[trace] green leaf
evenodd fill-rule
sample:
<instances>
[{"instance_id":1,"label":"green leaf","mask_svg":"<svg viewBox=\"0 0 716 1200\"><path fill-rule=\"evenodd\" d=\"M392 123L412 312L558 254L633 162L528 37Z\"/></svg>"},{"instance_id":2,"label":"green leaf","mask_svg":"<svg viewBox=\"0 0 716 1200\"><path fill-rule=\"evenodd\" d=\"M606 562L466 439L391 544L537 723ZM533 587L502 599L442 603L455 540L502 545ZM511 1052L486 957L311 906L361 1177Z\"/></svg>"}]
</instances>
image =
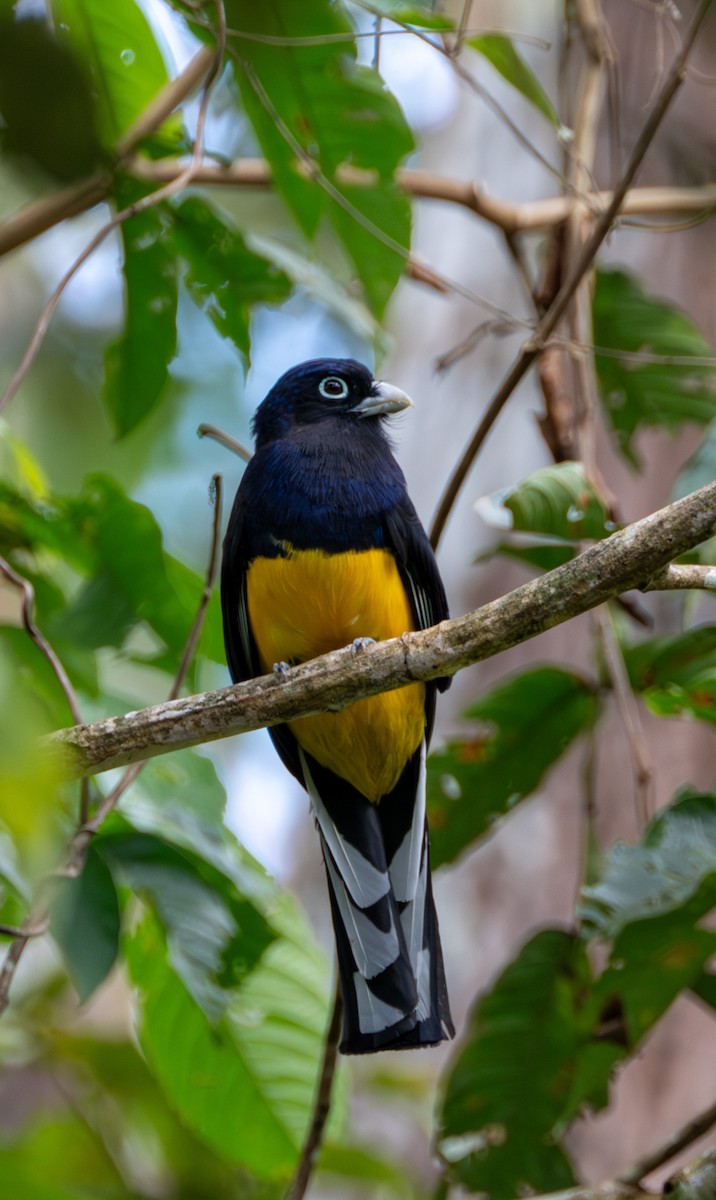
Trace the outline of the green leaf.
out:
<instances>
[{"instance_id":1,"label":"green leaf","mask_svg":"<svg viewBox=\"0 0 716 1200\"><path fill-rule=\"evenodd\" d=\"M574 1181L570 1162L557 1141L563 1122L575 1113L578 1102L606 1103L606 1082L621 1049L613 1044L594 1057L595 1017L589 998L592 985L591 971L585 948L573 934L552 929L539 932L523 948L471 1014L463 1041L449 1069L440 1119L439 1148L457 1182L494 1200L509 1200L516 1195L548 1193L570 1186Z\"/></svg>"},{"instance_id":2,"label":"green leaf","mask_svg":"<svg viewBox=\"0 0 716 1200\"><path fill-rule=\"evenodd\" d=\"M186 849L178 849L155 835L136 831L126 821L115 819L112 828L95 843L132 892L148 899L166 931L172 966L192 997L211 1021L217 1020L231 999L232 990L256 965L276 935L252 902L241 896L231 878Z\"/></svg>"},{"instance_id":3,"label":"green leaf","mask_svg":"<svg viewBox=\"0 0 716 1200\"><path fill-rule=\"evenodd\" d=\"M227 215L220 212L198 197L189 197L169 207L177 250L188 265L184 280L193 299L208 315L219 333L233 341L239 352L249 358L249 335L252 305L263 303L277 303L287 298L291 291L291 284L287 276L270 262L249 249Z\"/></svg>"},{"instance_id":4,"label":"green leaf","mask_svg":"<svg viewBox=\"0 0 716 1200\"><path fill-rule=\"evenodd\" d=\"M455 29L455 23L449 16L433 11L430 0L417 0L413 3L407 3L403 0L372 0L367 10L400 24L446 32Z\"/></svg>"},{"instance_id":5,"label":"green leaf","mask_svg":"<svg viewBox=\"0 0 716 1200\"><path fill-rule=\"evenodd\" d=\"M50 0L50 5L55 26L78 57L86 62L94 81L104 141L108 149L112 149L118 140L168 81L166 66L148 21L138 4L132 0Z\"/></svg>"},{"instance_id":6,"label":"green leaf","mask_svg":"<svg viewBox=\"0 0 716 1200\"><path fill-rule=\"evenodd\" d=\"M0 14L0 145L3 151L34 163L63 183L68 183L88 175L102 163L102 151L95 122L96 108L87 72L72 50L55 37L44 20L31 19L13 20L9 14ZM28 87L28 79L42 80L42 87Z\"/></svg>"},{"instance_id":7,"label":"green leaf","mask_svg":"<svg viewBox=\"0 0 716 1200\"><path fill-rule=\"evenodd\" d=\"M649 709L658 715L667 717L689 715L711 723L716 723L716 626L707 624L680 634L652 638L624 651L625 661L633 688L642 693Z\"/></svg>"},{"instance_id":8,"label":"green leaf","mask_svg":"<svg viewBox=\"0 0 716 1200\"><path fill-rule=\"evenodd\" d=\"M211 1024L170 965L159 924L149 915L136 929L128 944L128 960L133 982L138 989L140 1013L139 1040L148 1063L182 1121L224 1161L245 1167L260 1179L286 1179L295 1163L301 1133L308 1122L321 1048L327 989L323 965L309 948L303 931L292 940L286 935L269 948L263 960L238 991L226 1016Z\"/></svg>"},{"instance_id":9,"label":"green leaf","mask_svg":"<svg viewBox=\"0 0 716 1200\"><path fill-rule=\"evenodd\" d=\"M467 710L466 718L486 723L488 728L469 740L447 744L445 749L432 754L428 761L428 802L433 866L452 861L492 827L493 823L536 789L548 768L557 760L577 735L591 727L598 713L597 699L591 685L577 674L551 667L540 667L515 676L491 690Z\"/></svg>"},{"instance_id":10,"label":"green leaf","mask_svg":"<svg viewBox=\"0 0 716 1200\"><path fill-rule=\"evenodd\" d=\"M77 509L84 512L83 525L94 546L97 564L110 578L114 586L134 611L135 620L145 620L175 654L181 653L198 605L204 582L193 572L164 551L161 532L150 510L127 497L117 483L109 477L97 474L87 478ZM202 638L202 650L224 662L219 616L215 602L207 613L206 636Z\"/></svg>"},{"instance_id":11,"label":"green leaf","mask_svg":"<svg viewBox=\"0 0 716 1200\"><path fill-rule=\"evenodd\" d=\"M486 58L505 80L528 100L533 105L556 127L560 128L560 122L554 107L531 68L515 48L513 42L503 34L488 34L466 39L466 44Z\"/></svg>"},{"instance_id":12,"label":"green leaf","mask_svg":"<svg viewBox=\"0 0 716 1200\"><path fill-rule=\"evenodd\" d=\"M700 981L706 963L716 948L716 933L699 926L716 903L716 797L687 792L649 824L641 845L631 846L619 843L610 850L601 881L583 890L582 912L584 936L612 940L609 963L598 985L605 1001L618 995L631 1039L635 1042L653 1025L680 991Z\"/></svg>"},{"instance_id":13,"label":"green leaf","mask_svg":"<svg viewBox=\"0 0 716 1200\"><path fill-rule=\"evenodd\" d=\"M688 422L705 425L716 416L716 374L714 367L687 360L713 358L713 350L690 319L677 307L649 295L634 278L620 271L597 272L593 306L593 317L597 375L603 402L621 450L630 462L638 466L638 458L633 446L634 435L645 427L659 427L674 433ZM656 362L640 361L630 355L659 356ZM664 361L673 358L686 361L675 363ZM610 350L609 356L599 350Z\"/></svg>"},{"instance_id":14,"label":"green leaf","mask_svg":"<svg viewBox=\"0 0 716 1200\"><path fill-rule=\"evenodd\" d=\"M164 212L154 206L132 217L121 225L124 254L124 275L126 291L125 323L122 335L108 347L105 359L105 380L104 399L118 435L123 436L135 428L158 405L167 382L169 365L176 354L177 342L176 318L177 306L176 256L169 237L169 225ZM122 187L118 204L123 207L130 193Z\"/></svg>"},{"instance_id":15,"label":"green leaf","mask_svg":"<svg viewBox=\"0 0 716 1200\"><path fill-rule=\"evenodd\" d=\"M593 484L587 479L582 464L575 462L563 462L538 471L516 486L479 499L476 507L481 516L490 524L526 532L546 534L569 541L604 538L615 530L607 505Z\"/></svg>"},{"instance_id":16,"label":"green leaf","mask_svg":"<svg viewBox=\"0 0 716 1200\"><path fill-rule=\"evenodd\" d=\"M574 547L558 543L545 543L525 545L518 545L508 542L500 542L478 555L474 560L476 564L489 561L498 556L510 558L520 562L529 567L535 568L540 571L550 571L571 560L575 554Z\"/></svg>"},{"instance_id":17,"label":"green leaf","mask_svg":"<svg viewBox=\"0 0 716 1200\"><path fill-rule=\"evenodd\" d=\"M230 36L229 45L244 106L271 169L277 189L305 234L313 238L324 213L330 218L376 312L381 313L402 272L410 240L410 207L392 180L396 168L413 147L413 138L396 101L386 90L376 70L357 65L352 29L342 9L326 0L308 0L299 6L286 0L269 0L263 5L248 6L233 0L226 6L228 27L270 38L308 38L346 34L347 41L317 44L279 45ZM339 168L345 165L367 171L365 187L347 186L339 180ZM318 166L313 178L301 172L307 161Z\"/></svg>"},{"instance_id":18,"label":"green leaf","mask_svg":"<svg viewBox=\"0 0 716 1200\"><path fill-rule=\"evenodd\" d=\"M91 845L83 871L78 878L64 881L52 906L50 930L59 946L81 1002L85 1002L104 980L116 961L119 941L120 919L118 899L110 871L100 853Z\"/></svg>"}]
</instances>

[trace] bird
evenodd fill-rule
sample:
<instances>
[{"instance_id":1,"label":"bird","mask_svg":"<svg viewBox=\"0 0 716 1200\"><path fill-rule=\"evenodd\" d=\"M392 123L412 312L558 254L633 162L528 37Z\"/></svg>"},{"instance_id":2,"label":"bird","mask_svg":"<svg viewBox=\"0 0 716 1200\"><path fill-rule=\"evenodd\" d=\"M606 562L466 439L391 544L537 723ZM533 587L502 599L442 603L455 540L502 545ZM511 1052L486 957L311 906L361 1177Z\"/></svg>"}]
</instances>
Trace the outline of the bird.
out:
<instances>
[{"instance_id":1,"label":"bird","mask_svg":"<svg viewBox=\"0 0 716 1200\"><path fill-rule=\"evenodd\" d=\"M281 376L255 411L252 425L255 447L236 494L223 545L221 597L227 663L234 683L286 668L347 645L361 653L369 643L432 626L449 616L445 592L430 543L411 501L385 427L387 417L413 405L408 396L353 359L323 358L300 363ZM431 881L426 806L426 754L434 720L436 693L451 682L445 677L358 700L339 712L328 712L273 726L267 731L282 761L307 792L322 846L335 938L343 1013L340 1052L351 1055L432 1046L454 1036Z\"/></svg>"}]
</instances>

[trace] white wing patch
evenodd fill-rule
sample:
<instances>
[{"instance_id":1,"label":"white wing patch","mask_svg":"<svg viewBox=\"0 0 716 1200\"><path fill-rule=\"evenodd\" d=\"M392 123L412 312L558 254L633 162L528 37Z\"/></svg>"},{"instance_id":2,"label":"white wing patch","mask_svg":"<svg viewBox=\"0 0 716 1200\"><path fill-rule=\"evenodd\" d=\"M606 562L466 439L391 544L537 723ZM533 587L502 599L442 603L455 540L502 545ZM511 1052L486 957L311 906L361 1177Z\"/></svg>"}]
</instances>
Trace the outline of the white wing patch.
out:
<instances>
[{"instance_id":1,"label":"white wing patch","mask_svg":"<svg viewBox=\"0 0 716 1200\"><path fill-rule=\"evenodd\" d=\"M388 873L377 868L361 853L341 836L324 805L311 774L304 752L299 746L299 756L306 786L321 833L329 849L349 896L359 908L366 909L387 894L390 888L390 879Z\"/></svg>"},{"instance_id":2,"label":"white wing patch","mask_svg":"<svg viewBox=\"0 0 716 1200\"><path fill-rule=\"evenodd\" d=\"M426 742L423 738L414 808L411 824L389 865L389 875L396 901L408 901L413 899L418 885L425 839L426 787Z\"/></svg>"},{"instance_id":3,"label":"white wing patch","mask_svg":"<svg viewBox=\"0 0 716 1200\"><path fill-rule=\"evenodd\" d=\"M373 978L397 960L400 952L399 938L391 916L390 928L386 931L381 931L361 910L356 908L346 894L346 889L330 857L326 856L326 866L331 879L335 896L350 944L355 964L362 977L366 979Z\"/></svg>"}]
</instances>

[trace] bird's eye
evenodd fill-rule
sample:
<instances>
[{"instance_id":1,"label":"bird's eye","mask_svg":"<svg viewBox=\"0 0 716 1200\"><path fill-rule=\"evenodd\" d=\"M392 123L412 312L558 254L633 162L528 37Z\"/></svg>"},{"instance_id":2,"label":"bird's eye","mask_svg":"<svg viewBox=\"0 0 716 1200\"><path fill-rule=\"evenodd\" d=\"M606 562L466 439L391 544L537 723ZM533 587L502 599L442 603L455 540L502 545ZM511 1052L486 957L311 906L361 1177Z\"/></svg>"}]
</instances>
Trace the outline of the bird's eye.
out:
<instances>
[{"instance_id":1,"label":"bird's eye","mask_svg":"<svg viewBox=\"0 0 716 1200\"><path fill-rule=\"evenodd\" d=\"M318 390L323 397L330 399L342 399L348 396L349 389L347 384L342 378L334 376L330 376L325 378L320 382Z\"/></svg>"}]
</instances>

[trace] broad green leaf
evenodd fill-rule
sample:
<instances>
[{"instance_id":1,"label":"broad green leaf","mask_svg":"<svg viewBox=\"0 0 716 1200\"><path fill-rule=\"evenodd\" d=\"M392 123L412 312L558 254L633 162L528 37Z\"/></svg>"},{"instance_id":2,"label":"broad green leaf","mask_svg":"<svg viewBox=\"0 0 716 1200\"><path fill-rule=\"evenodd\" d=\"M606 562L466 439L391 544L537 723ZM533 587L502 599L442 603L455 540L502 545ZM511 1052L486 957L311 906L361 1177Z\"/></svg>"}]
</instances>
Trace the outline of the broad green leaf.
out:
<instances>
[{"instance_id":1,"label":"broad green leaf","mask_svg":"<svg viewBox=\"0 0 716 1200\"><path fill-rule=\"evenodd\" d=\"M665 716L689 715L716 724L716 625L707 625L695 628L684 633L651 638L623 652L633 688L642 693L649 708L658 715Z\"/></svg>"},{"instance_id":2,"label":"broad green leaf","mask_svg":"<svg viewBox=\"0 0 716 1200\"><path fill-rule=\"evenodd\" d=\"M631 1040L636 1041L649 1029L681 990L700 981L705 965L716 949L716 934L699 924L716 904L716 796L686 793L650 823L641 845L616 844L609 853L602 880L583 890L583 930L586 936L611 940L612 944L608 965L598 985L605 1002L615 996L620 999Z\"/></svg>"},{"instance_id":3,"label":"broad green leaf","mask_svg":"<svg viewBox=\"0 0 716 1200\"><path fill-rule=\"evenodd\" d=\"M237 994L231 1009L216 1023L210 1023L169 963L161 929L154 918L148 915L133 933L127 948L128 962L139 1000L139 1040L149 1066L181 1120L224 1161L248 1168L258 1179L286 1179L293 1167L311 1109L325 1017L327 986L321 962L308 946L305 930L290 940L287 935L274 944Z\"/></svg>"},{"instance_id":4,"label":"broad green leaf","mask_svg":"<svg viewBox=\"0 0 716 1200\"><path fill-rule=\"evenodd\" d=\"M570 541L605 538L616 528L610 517L608 507L593 484L587 479L582 464L575 462L563 462L538 471L516 486L480 499L476 507L481 516L490 524L526 532L546 534Z\"/></svg>"},{"instance_id":5,"label":"broad green leaf","mask_svg":"<svg viewBox=\"0 0 716 1200\"><path fill-rule=\"evenodd\" d=\"M104 143L111 150L118 140L168 81L166 66L148 21L139 5L131 0L49 0L55 26L76 55L85 61L91 73L96 91Z\"/></svg>"},{"instance_id":6,"label":"broad green leaf","mask_svg":"<svg viewBox=\"0 0 716 1200\"><path fill-rule=\"evenodd\" d=\"M124 253L123 267L126 293L124 330L120 337L108 347L105 359L106 373L104 399L118 436L124 436L136 427L158 404L168 380L168 368L176 353L177 274L175 253L169 237L169 227L165 213L154 206L123 222L121 229ZM123 207L129 193L121 187L118 202Z\"/></svg>"},{"instance_id":7,"label":"broad green leaf","mask_svg":"<svg viewBox=\"0 0 716 1200\"><path fill-rule=\"evenodd\" d=\"M54 36L44 20L32 19L14 20L10 14L0 13L0 146L4 152L37 165L61 182L67 183L88 175L102 163L102 151L96 127L96 108L88 73L73 51ZM28 87L28 79L42 80L42 87Z\"/></svg>"},{"instance_id":8,"label":"broad green leaf","mask_svg":"<svg viewBox=\"0 0 716 1200\"><path fill-rule=\"evenodd\" d=\"M209 1019L217 1020L231 999L231 990L254 968L275 935L262 915L250 901L241 896L231 879L197 855L175 847L155 835L135 831L127 822L116 819L110 831L95 842L122 881L129 884L133 892L147 898L165 929L172 965L178 976Z\"/></svg>"},{"instance_id":9,"label":"broad green leaf","mask_svg":"<svg viewBox=\"0 0 716 1200\"><path fill-rule=\"evenodd\" d=\"M197 305L204 309L221 335L233 341L239 352L248 358L250 325L252 306L261 303L277 303L287 298L292 287L287 276L270 262L249 249L227 215L220 212L198 197L190 197L168 207L172 223L176 249L188 266L184 281Z\"/></svg>"},{"instance_id":10,"label":"broad green leaf","mask_svg":"<svg viewBox=\"0 0 716 1200\"><path fill-rule=\"evenodd\" d=\"M554 107L533 71L516 49L511 39L504 35L495 33L468 38L465 44L480 53L510 85L518 91L546 117L554 126L559 128L560 122Z\"/></svg>"},{"instance_id":11,"label":"broad green leaf","mask_svg":"<svg viewBox=\"0 0 716 1200\"><path fill-rule=\"evenodd\" d=\"M688 422L706 426L716 415L716 373L713 366L687 360L713 358L713 350L687 315L675 306L649 295L634 278L621 271L598 271L593 303L593 319L597 374L602 398L621 450L633 465L639 465L633 445L634 434L646 427L659 427L674 433Z\"/></svg>"},{"instance_id":12,"label":"broad green leaf","mask_svg":"<svg viewBox=\"0 0 716 1200\"><path fill-rule=\"evenodd\" d=\"M97 574L88 581L63 612L57 624L64 637L93 650L103 646L121 646L129 630L136 622L136 611L122 590L118 588L112 575L105 567L100 567Z\"/></svg>"},{"instance_id":13,"label":"broad green leaf","mask_svg":"<svg viewBox=\"0 0 716 1200\"><path fill-rule=\"evenodd\" d=\"M410 208L393 182L394 171L413 146L412 135L394 98L387 92L376 70L358 66L351 26L342 10L328 0L308 0L299 6L290 0L273 0L251 7L232 0L226 7L228 27L269 38L307 38L303 45L282 45L229 36L229 47L245 109L264 153L270 163L276 187L306 235L313 238L325 213L334 225L364 287L369 302L376 312L381 313L403 269L410 240ZM343 165L366 170L365 187L346 186L338 176ZM312 44L310 38L346 34L347 40ZM315 162L316 171L304 169Z\"/></svg>"},{"instance_id":14,"label":"broad green leaf","mask_svg":"<svg viewBox=\"0 0 716 1200\"><path fill-rule=\"evenodd\" d=\"M506 542L500 542L477 556L474 560L476 564L489 561L498 556L511 558L540 571L550 571L571 560L575 554L575 550L573 546L558 543L544 543L525 545Z\"/></svg>"},{"instance_id":15,"label":"broad green leaf","mask_svg":"<svg viewBox=\"0 0 716 1200\"><path fill-rule=\"evenodd\" d=\"M610 1070L622 1052L614 1043L594 1056L595 1013L589 999L593 981L586 951L575 935L553 929L539 932L523 948L471 1014L462 1043L449 1067L440 1117L439 1148L457 1182L494 1200L510 1200L515 1196L556 1191L573 1184L571 1165L557 1138L564 1121L573 1115L581 1102L606 1103L606 1085Z\"/></svg>"},{"instance_id":16,"label":"broad green leaf","mask_svg":"<svg viewBox=\"0 0 716 1200\"><path fill-rule=\"evenodd\" d=\"M51 911L51 932L60 949L81 1002L86 1001L106 977L117 959L120 927L119 904L112 876L103 858L96 848L91 846L83 869L78 878L63 881Z\"/></svg>"},{"instance_id":17,"label":"broad green leaf","mask_svg":"<svg viewBox=\"0 0 716 1200\"><path fill-rule=\"evenodd\" d=\"M451 861L492 828L492 824L537 788L543 776L578 734L590 728L599 712L596 696L591 684L576 674L552 667L540 667L515 676L488 692L468 709L465 716L486 726L469 740L448 744L444 750L430 754L428 776L428 805L431 835L431 854L434 867Z\"/></svg>"}]
</instances>

